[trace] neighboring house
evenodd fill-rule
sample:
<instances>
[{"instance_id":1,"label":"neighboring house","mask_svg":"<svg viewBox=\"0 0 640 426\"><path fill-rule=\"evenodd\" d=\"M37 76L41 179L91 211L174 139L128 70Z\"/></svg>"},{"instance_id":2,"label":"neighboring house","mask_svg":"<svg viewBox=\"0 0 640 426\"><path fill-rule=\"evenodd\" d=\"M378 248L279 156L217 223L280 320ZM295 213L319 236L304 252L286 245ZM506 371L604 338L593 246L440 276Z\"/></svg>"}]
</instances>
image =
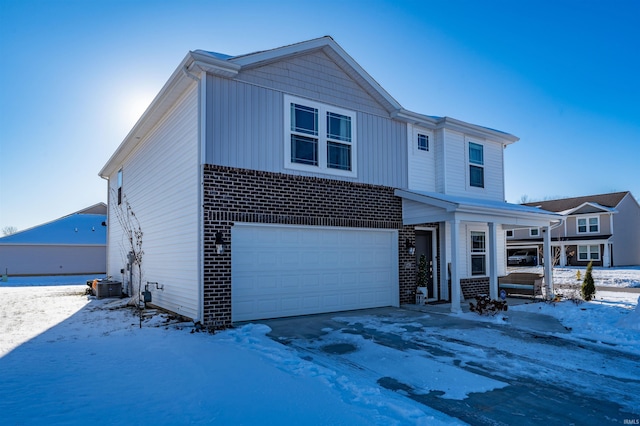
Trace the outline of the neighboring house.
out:
<instances>
[{"instance_id":1,"label":"neighboring house","mask_svg":"<svg viewBox=\"0 0 640 426\"><path fill-rule=\"evenodd\" d=\"M58 275L81 274L106 274L106 234L107 206L103 203L99 203L87 208L44 224L0 238L0 274L7 272L9 276L24 275Z\"/></svg>"},{"instance_id":2,"label":"neighboring house","mask_svg":"<svg viewBox=\"0 0 640 426\"><path fill-rule=\"evenodd\" d=\"M560 216L536 208L504 203L503 149L519 139L513 135L450 118L428 116L405 110L329 36L271 50L236 56L197 50L188 53L145 113L98 174L109 181L108 274L127 282L127 243L116 216L130 206L143 232L143 280L160 283L150 287L154 304L216 328L237 321L415 303L417 261L422 254L429 260L428 300L452 300L452 310L460 311L460 298L488 292L497 297L497 277L506 273L505 230L520 226L550 227Z\"/></svg>"},{"instance_id":3,"label":"neighboring house","mask_svg":"<svg viewBox=\"0 0 640 426\"><path fill-rule=\"evenodd\" d=\"M558 266L586 266L590 260L594 265L603 267L640 265L640 205L629 191L526 203L525 205L539 208L561 214L564 219L562 224L552 229L551 236ZM507 246L509 254L527 249L533 254L540 252L542 241L541 231L537 228L515 229L507 234Z\"/></svg>"}]
</instances>

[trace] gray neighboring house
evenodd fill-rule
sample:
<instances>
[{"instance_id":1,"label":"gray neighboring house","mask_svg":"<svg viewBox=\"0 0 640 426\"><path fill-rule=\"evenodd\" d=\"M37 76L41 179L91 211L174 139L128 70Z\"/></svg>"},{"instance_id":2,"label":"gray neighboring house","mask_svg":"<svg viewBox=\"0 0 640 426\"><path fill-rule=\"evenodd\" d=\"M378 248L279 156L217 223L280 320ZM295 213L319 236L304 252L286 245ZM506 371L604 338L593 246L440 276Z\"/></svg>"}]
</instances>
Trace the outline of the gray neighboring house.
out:
<instances>
[{"instance_id":1,"label":"gray neighboring house","mask_svg":"<svg viewBox=\"0 0 640 426\"><path fill-rule=\"evenodd\" d=\"M106 274L106 231L107 207L105 203L98 203L84 209L44 224L40 225L0 238L0 273L8 272L9 276L33 275Z\"/></svg>"},{"instance_id":2,"label":"gray neighboring house","mask_svg":"<svg viewBox=\"0 0 640 426\"><path fill-rule=\"evenodd\" d=\"M597 266L609 267L614 266L633 266L640 265L640 205L629 191L526 203L527 206L536 207L561 214L564 218L563 224L551 230L552 247L559 252L559 266L586 266L590 260ZM508 256L519 251L527 250L538 254L542 246L542 236L539 228L523 228L507 232L507 244Z\"/></svg>"},{"instance_id":3,"label":"gray neighboring house","mask_svg":"<svg viewBox=\"0 0 640 426\"><path fill-rule=\"evenodd\" d=\"M117 219L131 207L143 233L142 283L148 282L153 304L213 327L227 327L231 322L416 303L418 259L425 255L427 280L422 291L428 301L451 301L451 310L459 313L461 300L482 293L498 297L498 276L506 274L505 230L523 226L549 228L561 216L532 207L504 203L504 149L519 139L511 134L447 117L435 117L406 110L329 36L269 50L235 56L200 50L188 52L152 103L98 174L109 181L107 274L129 285L127 232Z\"/></svg>"}]
</instances>

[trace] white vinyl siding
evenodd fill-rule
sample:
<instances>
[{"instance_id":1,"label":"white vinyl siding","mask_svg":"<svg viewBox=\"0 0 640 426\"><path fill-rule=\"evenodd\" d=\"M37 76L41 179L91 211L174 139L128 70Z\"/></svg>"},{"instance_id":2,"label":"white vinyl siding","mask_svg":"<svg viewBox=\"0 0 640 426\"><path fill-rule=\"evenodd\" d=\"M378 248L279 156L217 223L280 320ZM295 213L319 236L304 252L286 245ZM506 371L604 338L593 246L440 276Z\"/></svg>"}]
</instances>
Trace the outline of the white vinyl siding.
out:
<instances>
[{"instance_id":1,"label":"white vinyl siding","mask_svg":"<svg viewBox=\"0 0 640 426\"><path fill-rule=\"evenodd\" d=\"M442 177L436 176L437 181L443 181L438 190L442 187L442 192L447 194L500 201L504 201L503 156L503 147L501 143L489 140L469 137L462 133L451 130L444 130L442 145L445 151L442 156L444 161L442 165L438 164L438 173L442 174ZM468 142L481 144L483 148L484 188L469 186L469 179Z\"/></svg>"},{"instance_id":2,"label":"white vinyl siding","mask_svg":"<svg viewBox=\"0 0 640 426\"><path fill-rule=\"evenodd\" d=\"M352 155L353 168L357 171L357 177L339 176L323 173L285 168L284 120L285 112L283 93L266 88L223 78L207 76L207 128L204 161L209 164L296 175L319 176L406 189L407 183L407 157L404 147L406 143L406 123L346 107L355 113L355 133L359 141L356 153ZM333 102L325 104L345 106Z\"/></svg>"},{"instance_id":3,"label":"white vinyl siding","mask_svg":"<svg viewBox=\"0 0 640 426\"><path fill-rule=\"evenodd\" d=\"M408 125L407 136L408 144L408 184L410 189L434 192L436 189L435 153L434 152L435 147L434 136L431 131L421 128Z\"/></svg>"},{"instance_id":4,"label":"white vinyl siding","mask_svg":"<svg viewBox=\"0 0 640 426\"><path fill-rule=\"evenodd\" d=\"M157 282L164 286L164 290L153 290L153 304L194 319L199 315L199 224L198 194L199 188L198 139L198 103L197 86L195 82L157 126L124 161L122 169L126 176L122 188L123 195L138 218L143 235L143 284L147 281ZM108 247L108 273L118 280L123 279L120 271L126 264L127 243L124 239L116 215L117 203L109 202ZM109 180L111 188L116 189L117 177L115 173Z\"/></svg>"}]
</instances>

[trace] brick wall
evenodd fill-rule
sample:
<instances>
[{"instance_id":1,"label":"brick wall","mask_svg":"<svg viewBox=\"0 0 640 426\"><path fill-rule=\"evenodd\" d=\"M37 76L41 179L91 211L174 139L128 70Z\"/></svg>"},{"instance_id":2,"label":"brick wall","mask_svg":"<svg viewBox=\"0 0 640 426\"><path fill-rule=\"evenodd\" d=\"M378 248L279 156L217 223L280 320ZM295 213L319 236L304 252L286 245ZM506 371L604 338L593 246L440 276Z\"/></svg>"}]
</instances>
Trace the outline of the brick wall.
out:
<instances>
[{"instance_id":1,"label":"brick wall","mask_svg":"<svg viewBox=\"0 0 640 426\"><path fill-rule=\"evenodd\" d=\"M474 298L477 294L484 294L489 295L490 290L490 286L489 277L482 277L480 278L465 278L460 280L461 290L465 299L470 299Z\"/></svg>"},{"instance_id":2,"label":"brick wall","mask_svg":"<svg viewBox=\"0 0 640 426\"><path fill-rule=\"evenodd\" d=\"M231 324L231 228L234 222L273 223L293 225L398 229L400 303L414 303L413 294L415 287L415 257L409 255L405 247L405 239L414 240L413 227L402 226L402 200L395 196L393 188L322 178L299 176L210 165L205 165L203 173L204 269L204 322L208 327L221 328ZM220 255L215 253L215 232L222 232L227 251Z\"/></svg>"}]
</instances>

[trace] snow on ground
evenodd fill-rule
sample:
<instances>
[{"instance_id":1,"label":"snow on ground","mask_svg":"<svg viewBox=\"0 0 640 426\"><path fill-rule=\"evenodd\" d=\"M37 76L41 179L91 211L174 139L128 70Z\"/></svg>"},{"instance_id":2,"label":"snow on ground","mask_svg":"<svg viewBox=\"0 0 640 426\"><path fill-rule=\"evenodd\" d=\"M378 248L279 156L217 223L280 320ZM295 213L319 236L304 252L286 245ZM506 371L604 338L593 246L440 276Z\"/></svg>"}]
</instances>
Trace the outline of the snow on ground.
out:
<instances>
[{"instance_id":1,"label":"snow on ground","mask_svg":"<svg viewBox=\"0 0 640 426\"><path fill-rule=\"evenodd\" d=\"M343 375L340 371L305 360L294 351L265 336L270 330L266 325L251 324L212 335L204 332L192 333L193 323L177 323L162 315L149 318L139 329L139 319L130 308L123 308L119 299L97 299L84 295L86 284L68 285L68 277L52 287L48 278L10 278L8 283L0 283L0 413L3 424L209 424L311 424L326 425L462 424L459 421L388 390ZM86 283L85 276L75 282Z\"/></svg>"},{"instance_id":2,"label":"snow on ground","mask_svg":"<svg viewBox=\"0 0 640 426\"><path fill-rule=\"evenodd\" d=\"M640 288L640 266L631 266L627 267L619 267L613 268L593 267L592 273L596 286L611 287L625 287ZM584 278L586 267L568 267L557 267L553 268L553 278L554 284L561 285L570 285L580 283ZM543 273L543 266L536 266L534 267L509 267L507 271L518 272L528 272ZM579 271L580 273L580 279L576 278Z\"/></svg>"},{"instance_id":3,"label":"snow on ground","mask_svg":"<svg viewBox=\"0 0 640 426\"><path fill-rule=\"evenodd\" d=\"M377 378L390 376L421 394L442 393L441 398L456 400L505 388L514 376L529 374L532 380L552 380L598 398L601 391L631 412L638 410L638 365L623 360L612 366L605 353L594 350L602 345L634 355L640 354L640 311L637 293L597 291L595 301L576 304L571 301L526 304L510 307L509 316L543 314L557 318L564 327L553 336L582 343L559 352L558 346L544 344L540 341L520 340L514 345L510 318L485 318L473 313L439 314L445 319L495 322L495 328L439 328L430 316L387 318L384 322L375 316L341 318L346 323L359 323L383 333L396 333L410 344L423 343L455 354L456 362L444 355L435 358L412 346L400 351L337 329L326 329L320 346L352 344L358 350L336 357L314 357L293 345L285 347L265 335L271 331L265 324L250 324L214 334L195 331L192 323L182 323L162 313L145 319L141 329L134 310L122 307L120 299L97 299L84 295L87 277L47 278L10 278L8 282L0 282L0 417L4 424L204 424L430 424L458 424L462 422L379 385ZM610 279L626 288L640 280L640 268L607 271ZM498 372L491 378L463 368L481 362ZM557 369L580 367L580 373L557 377ZM629 382L627 389L618 389L607 381L610 377ZM535 368L521 360L546 361ZM417 375L416 370L433 372L429 376Z\"/></svg>"}]
</instances>

